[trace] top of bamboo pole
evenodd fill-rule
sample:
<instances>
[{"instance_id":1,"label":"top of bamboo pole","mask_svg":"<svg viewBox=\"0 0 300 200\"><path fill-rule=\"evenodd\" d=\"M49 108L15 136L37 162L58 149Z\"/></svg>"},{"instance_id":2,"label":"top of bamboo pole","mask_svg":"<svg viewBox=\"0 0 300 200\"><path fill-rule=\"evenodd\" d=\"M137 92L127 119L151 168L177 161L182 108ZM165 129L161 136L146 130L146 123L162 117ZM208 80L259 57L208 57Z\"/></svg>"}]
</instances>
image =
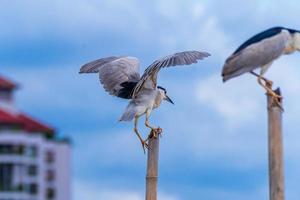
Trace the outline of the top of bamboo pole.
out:
<instances>
[{"instance_id":1,"label":"top of bamboo pole","mask_svg":"<svg viewBox=\"0 0 300 200\"><path fill-rule=\"evenodd\" d=\"M274 97L273 97L267 93L268 101L268 108L269 110L274 108L278 108L282 113L284 111L282 102L282 98L277 98L277 103L274 99ZM277 95L281 96L282 92L281 94L281 89L278 87L277 89L273 90ZM279 101L279 105L278 103Z\"/></svg>"}]
</instances>

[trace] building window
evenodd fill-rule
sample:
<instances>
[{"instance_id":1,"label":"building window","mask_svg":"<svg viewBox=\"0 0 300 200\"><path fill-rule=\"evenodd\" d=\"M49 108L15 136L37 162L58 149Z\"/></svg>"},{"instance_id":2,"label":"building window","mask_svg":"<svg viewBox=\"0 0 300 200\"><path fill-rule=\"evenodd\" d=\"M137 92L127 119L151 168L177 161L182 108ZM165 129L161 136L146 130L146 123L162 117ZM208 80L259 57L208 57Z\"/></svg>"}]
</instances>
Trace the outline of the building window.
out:
<instances>
[{"instance_id":1,"label":"building window","mask_svg":"<svg viewBox=\"0 0 300 200\"><path fill-rule=\"evenodd\" d=\"M34 195L36 195L38 192L38 185L35 183L31 183L33 184L29 184L29 192L28 190L29 194Z\"/></svg>"},{"instance_id":2,"label":"building window","mask_svg":"<svg viewBox=\"0 0 300 200\"><path fill-rule=\"evenodd\" d=\"M27 146L27 151L26 152L29 157L34 157L32 158L37 157L37 147L35 146L29 146L28 148Z\"/></svg>"},{"instance_id":3,"label":"building window","mask_svg":"<svg viewBox=\"0 0 300 200\"><path fill-rule=\"evenodd\" d=\"M19 145L18 148L18 153L19 155L23 155L25 151L25 146L23 145Z\"/></svg>"},{"instance_id":4,"label":"building window","mask_svg":"<svg viewBox=\"0 0 300 200\"><path fill-rule=\"evenodd\" d=\"M12 99L12 94L11 90L2 88L0 90L0 100L7 101L11 101Z\"/></svg>"},{"instance_id":5,"label":"building window","mask_svg":"<svg viewBox=\"0 0 300 200\"><path fill-rule=\"evenodd\" d=\"M13 186L13 165L11 164L0 164L0 191L12 191L14 189Z\"/></svg>"},{"instance_id":6,"label":"building window","mask_svg":"<svg viewBox=\"0 0 300 200\"><path fill-rule=\"evenodd\" d=\"M31 176L36 176L37 175L38 167L35 165L29 165L28 168L28 175Z\"/></svg>"},{"instance_id":7,"label":"building window","mask_svg":"<svg viewBox=\"0 0 300 200\"><path fill-rule=\"evenodd\" d=\"M11 145L5 144L1 144L0 147L0 154L13 154L13 146Z\"/></svg>"},{"instance_id":8,"label":"building window","mask_svg":"<svg viewBox=\"0 0 300 200\"><path fill-rule=\"evenodd\" d=\"M55 156L54 152L50 151L47 151L45 155L45 161L50 164L51 162L52 164L55 160Z\"/></svg>"},{"instance_id":9,"label":"building window","mask_svg":"<svg viewBox=\"0 0 300 200\"><path fill-rule=\"evenodd\" d=\"M55 197L55 190L52 188L48 188L46 194L46 199L49 200L53 200Z\"/></svg>"},{"instance_id":10,"label":"building window","mask_svg":"<svg viewBox=\"0 0 300 200\"><path fill-rule=\"evenodd\" d=\"M21 165L9 163L5 164L0 164L0 191L10 192L15 191L20 192L24 191L24 184L20 178L21 174Z\"/></svg>"},{"instance_id":11,"label":"building window","mask_svg":"<svg viewBox=\"0 0 300 200\"><path fill-rule=\"evenodd\" d=\"M24 152L24 146L22 145L18 145L4 144L0 144L0 154L7 154L22 155Z\"/></svg>"},{"instance_id":12,"label":"building window","mask_svg":"<svg viewBox=\"0 0 300 200\"><path fill-rule=\"evenodd\" d=\"M46 180L49 182L54 181L55 177L55 172L52 170L47 170L46 175Z\"/></svg>"},{"instance_id":13,"label":"building window","mask_svg":"<svg viewBox=\"0 0 300 200\"><path fill-rule=\"evenodd\" d=\"M21 183L16 186L16 191L20 192L24 191L24 184L21 184Z\"/></svg>"}]
</instances>

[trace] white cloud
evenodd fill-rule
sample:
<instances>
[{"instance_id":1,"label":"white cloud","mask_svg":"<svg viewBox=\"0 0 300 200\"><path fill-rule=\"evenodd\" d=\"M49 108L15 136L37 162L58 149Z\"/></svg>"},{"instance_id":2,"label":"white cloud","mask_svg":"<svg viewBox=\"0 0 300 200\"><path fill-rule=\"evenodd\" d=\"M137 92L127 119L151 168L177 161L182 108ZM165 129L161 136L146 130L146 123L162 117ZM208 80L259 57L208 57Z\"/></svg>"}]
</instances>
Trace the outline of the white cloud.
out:
<instances>
[{"instance_id":1,"label":"white cloud","mask_svg":"<svg viewBox=\"0 0 300 200\"><path fill-rule=\"evenodd\" d=\"M220 74L216 74L200 81L197 90L196 94L198 99L201 104L211 108L218 112L230 126L236 126L240 125L245 122L256 120L256 118L266 107L264 99L264 90L259 86L254 78L246 77L242 77L237 80L232 80L223 84ZM244 76L250 76L249 74Z\"/></svg>"},{"instance_id":2,"label":"white cloud","mask_svg":"<svg viewBox=\"0 0 300 200\"><path fill-rule=\"evenodd\" d=\"M119 188L118 189L114 188L115 189L109 188L104 188L99 185L79 181L75 181L74 188L75 200L142 200L144 199L143 195L139 192L126 190L123 190ZM178 198L168 194L163 193L159 193L158 195L158 199L163 200L179 200Z\"/></svg>"},{"instance_id":3,"label":"white cloud","mask_svg":"<svg viewBox=\"0 0 300 200\"><path fill-rule=\"evenodd\" d=\"M161 47L166 51L171 48L178 49L192 49L205 50L211 52L216 57L223 58L230 50L231 39L222 28L219 22L219 18L215 14L210 12L204 2L190 1L179 2L175 4L170 1L156 1L158 12L163 16L162 21L167 20L168 26L160 30L156 34L160 39Z\"/></svg>"},{"instance_id":4,"label":"white cloud","mask_svg":"<svg viewBox=\"0 0 300 200\"><path fill-rule=\"evenodd\" d=\"M144 9L138 0L128 0L123 2L116 0L109 0L97 1L93 0L83 1L61 1L57 0L42 2L37 2L33 0L29 0L25 2L15 1L0 2L0 17L3 19L13 19L15 23L9 23L9 29L4 29L0 34L2 38L7 40L9 39L13 40L17 37L29 39L43 39L56 38L63 39L66 41L78 42L78 40L85 40L89 41L92 39L99 38L99 34L106 32L121 32L128 35L133 34L137 37L141 34L145 34L149 27L148 20L145 16ZM0 26L7 26L7 21L0 21ZM130 25L131 29L128 29L128 25ZM18 16L14 14L18 12ZM17 30L22 30L22 34L21 32Z\"/></svg>"},{"instance_id":5,"label":"white cloud","mask_svg":"<svg viewBox=\"0 0 300 200\"><path fill-rule=\"evenodd\" d=\"M78 74L79 67L77 68L65 66L61 66L61 68L51 67L36 69L20 69L6 68L5 75L13 79L20 84L20 91L17 92L18 95L17 100L21 105L27 109L41 108L50 110L53 109L81 111L86 110L104 117L104 113L109 111L111 114L115 110L116 122L126 105L126 101L123 101L115 97L110 96L104 90L98 79L98 74ZM111 105L119 106L119 109L111 110ZM12 77L8 75L12 73Z\"/></svg>"},{"instance_id":6,"label":"white cloud","mask_svg":"<svg viewBox=\"0 0 300 200\"><path fill-rule=\"evenodd\" d=\"M265 186L261 186L259 187L247 190L247 193L232 189L225 190L221 188L207 188L206 190L200 189L202 197L208 197L207 199L217 200L222 199L239 200L243 199L244 200L262 199L266 199L268 195L267 196L268 188Z\"/></svg>"},{"instance_id":7,"label":"white cloud","mask_svg":"<svg viewBox=\"0 0 300 200\"><path fill-rule=\"evenodd\" d=\"M189 21L191 20L197 20L202 17L205 13L206 11L205 6L206 5L202 2L191 0L179 1L175 3L171 0L166 0L162 1L158 0L155 0L155 7L156 11L160 16L161 17L173 23L181 21L179 22L184 26L190 23L186 20L188 17Z\"/></svg>"},{"instance_id":8,"label":"white cloud","mask_svg":"<svg viewBox=\"0 0 300 200\"><path fill-rule=\"evenodd\" d=\"M284 100L284 104L287 110L291 109L295 112L292 113L294 114L298 113L294 111L300 111L300 106L298 102L298 100L300 97L300 80L299 78L300 74L300 70L298 66L299 61L300 61L299 57L299 53L294 53L293 55L283 56L273 64L273 65L269 70L268 74L267 74L270 79L274 81L274 85L281 88L283 94Z\"/></svg>"},{"instance_id":9,"label":"white cloud","mask_svg":"<svg viewBox=\"0 0 300 200\"><path fill-rule=\"evenodd\" d=\"M129 167L132 163L134 161L137 165L141 163L145 157L140 142L132 130L132 123L124 124L116 123L114 124L118 127L126 126L127 128L123 130L119 130L115 129L113 131L86 133L75 134L77 141L84 141L84 143L80 143L75 149L76 154L81 160L85 160L85 162L80 162L77 164L86 168L92 161L94 164L98 164L104 167L121 165Z\"/></svg>"},{"instance_id":10,"label":"white cloud","mask_svg":"<svg viewBox=\"0 0 300 200\"><path fill-rule=\"evenodd\" d=\"M66 45L76 45L85 46L82 51L86 48L96 48L92 45L104 45L100 36L106 33L122 33L122 37L132 40L136 43L141 43L145 44L150 48L154 46L159 52L160 55L164 53L169 53L176 50L191 49L205 50L211 52L215 56L223 57L228 53L231 39L221 27L219 19L215 14L211 13L203 2L191 1L182 1L175 3L171 1L156 1L151 4L144 4L137 0L133 0L122 2L115 0L111 1L105 0L100 2L92 0L72 2L72 6L70 6L70 1L61 1L55 0L50 3L40 3L30 0L25 2L4 3L0 15L1 18L12 18L19 23L11 23L9 29L5 29L0 33L0 37L5 41L16 41L16 38L23 38L40 41L46 38L54 40L59 39L64 41ZM0 22L0 25L5 26L7 22ZM8 6L12 11L6 12ZM18 15L11 15L18 12Z\"/></svg>"},{"instance_id":11,"label":"white cloud","mask_svg":"<svg viewBox=\"0 0 300 200\"><path fill-rule=\"evenodd\" d=\"M74 192L75 200L82 200L86 199L87 200L118 200L122 199L123 200L140 200L142 199L139 193L130 191L123 191L120 189L114 189L116 190L111 189L107 189L99 186L86 183L82 183L78 181L74 183Z\"/></svg>"},{"instance_id":12,"label":"white cloud","mask_svg":"<svg viewBox=\"0 0 300 200\"><path fill-rule=\"evenodd\" d=\"M221 28L219 20L216 16L212 15L212 16L208 15L203 19L199 25L195 30L197 34L196 38L195 39L190 42L192 42L196 43L199 48L203 49L207 49L215 58L216 59L221 59L223 60L230 52L232 48L232 44L231 39L227 33Z\"/></svg>"}]
</instances>

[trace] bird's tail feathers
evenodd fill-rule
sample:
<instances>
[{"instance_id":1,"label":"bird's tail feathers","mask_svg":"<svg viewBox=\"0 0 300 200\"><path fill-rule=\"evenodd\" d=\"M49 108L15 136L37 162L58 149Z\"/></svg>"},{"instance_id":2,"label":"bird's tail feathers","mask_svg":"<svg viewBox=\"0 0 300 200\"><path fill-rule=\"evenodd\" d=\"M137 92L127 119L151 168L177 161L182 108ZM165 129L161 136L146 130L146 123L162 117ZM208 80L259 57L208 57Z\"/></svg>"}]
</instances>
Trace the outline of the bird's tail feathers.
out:
<instances>
[{"instance_id":1,"label":"bird's tail feathers","mask_svg":"<svg viewBox=\"0 0 300 200\"><path fill-rule=\"evenodd\" d=\"M134 110L126 110L124 114L123 114L119 120L120 121L129 121L133 120L136 114L136 111Z\"/></svg>"},{"instance_id":2,"label":"bird's tail feathers","mask_svg":"<svg viewBox=\"0 0 300 200\"><path fill-rule=\"evenodd\" d=\"M224 83L230 79L232 78L232 77L224 75L223 73L222 75L222 79Z\"/></svg>"},{"instance_id":3,"label":"bird's tail feathers","mask_svg":"<svg viewBox=\"0 0 300 200\"><path fill-rule=\"evenodd\" d=\"M225 65L223 68L222 72L223 82L225 82L242 74L246 72L244 70L239 68L237 69L230 67L230 65Z\"/></svg>"},{"instance_id":4,"label":"bird's tail feathers","mask_svg":"<svg viewBox=\"0 0 300 200\"><path fill-rule=\"evenodd\" d=\"M232 73L226 74L222 74L223 80L223 82L227 82L229 80L239 76L245 73L250 72L248 71L243 70L240 70L236 71Z\"/></svg>"},{"instance_id":5,"label":"bird's tail feathers","mask_svg":"<svg viewBox=\"0 0 300 200\"><path fill-rule=\"evenodd\" d=\"M241 74L230 74L228 75L222 74L222 78L223 82L224 83L231 79L240 75Z\"/></svg>"}]
</instances>

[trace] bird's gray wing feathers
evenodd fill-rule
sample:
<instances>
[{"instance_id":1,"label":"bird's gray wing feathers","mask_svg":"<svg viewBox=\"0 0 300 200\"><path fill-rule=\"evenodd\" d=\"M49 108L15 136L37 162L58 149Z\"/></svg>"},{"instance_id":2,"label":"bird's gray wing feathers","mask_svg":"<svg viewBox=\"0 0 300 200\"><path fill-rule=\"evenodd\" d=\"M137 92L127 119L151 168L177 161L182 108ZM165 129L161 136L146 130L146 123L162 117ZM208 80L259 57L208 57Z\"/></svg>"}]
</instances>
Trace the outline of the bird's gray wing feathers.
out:
<instances>
[{"instance_id":1,"label":"bird's gray wing feathers","mask_svg":"<svg viewBox=\"0 0 300 200\"><path fill-rule=\"evenodd\" d=\"M134 98L137 95L142 88L148 88L155 89L157 85L157 76L160 69L167 67L179 65L189 65L195 63L197 63L198 60L202 60L206 57L210 56L210 54L206 52L192 51L184 51L186 52L181 52L170 55L158 60L157 60L150 65L145 71L143 75L138 83L135 88L133 94Z\"/></svg>"},{"instance_id":2,"label":"bird's gray wing feathers","mask_svg":"<svg viewBox=\"0 0 300 200\"><path fill-rule=\"evenodd\" d=\"M99 77L100 81L103 85L104 89L112 95L119 97L128 99L131 98L131 95L135 86L140 79L139 68L139 62L137 58L133 57L127 57L121 56L119 57L114 56L110 57L99 59L86 64L82 66L79 73L99 73Z\"/></svg>"},{"instance_id":3,"label":"bird's gray wing feathers","mask_svg":"<svg viewBox=\"0 0 300 200\"><path fill-rule=\"evenodd\" d=\"M285 50L286 44L288 39L284 33L282 33L272 37L264 40L258 43L253 44L244 49L237 53L230 56L226 61L223 67L222 74L224 82L232 78L240 75L244 73L252 71L259 67L262 67L270 63L275 59L281 56Z\"/></svg>"},{"instance_id":4,"label":"bird's gray wing feathers","mask_svg":"<svg viewBox=\"0 0 300 200\"><path fill-rule=\"evenodd\" d=\"M84 65L80 68L80 72L78 73L98 73L101 67L106 64L110 62L114 61L122 57L114 56L109 56L111 57L107 57L95 60Z\"/></svg>"}]
</instances>

